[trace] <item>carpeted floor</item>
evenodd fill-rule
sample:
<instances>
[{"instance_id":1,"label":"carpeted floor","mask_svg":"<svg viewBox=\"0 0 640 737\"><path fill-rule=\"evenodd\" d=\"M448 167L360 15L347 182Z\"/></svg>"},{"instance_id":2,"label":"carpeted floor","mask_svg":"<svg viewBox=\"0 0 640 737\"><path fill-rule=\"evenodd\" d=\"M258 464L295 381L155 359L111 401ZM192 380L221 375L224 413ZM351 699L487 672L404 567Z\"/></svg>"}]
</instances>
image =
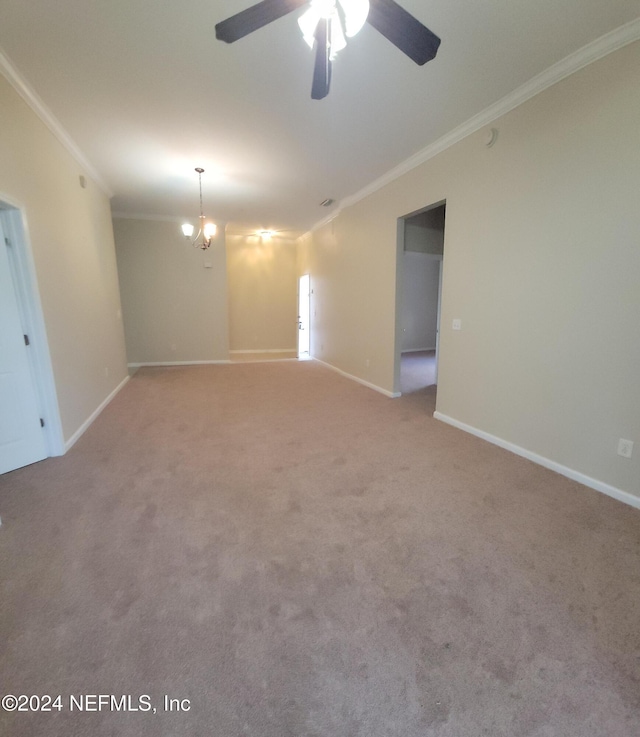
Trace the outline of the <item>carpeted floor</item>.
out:
<instances>
[{"instance_id":1,"label":"carpeted floor","mask_svg":"<svg viewBox=\"0 0 640 737\"><path fill-rule=\"evenodd\" d=\"M629 737L640 734L640 512L432 419L433 389L390 400L311 361L140 370L65 458L50 459L0 478L0 693L61 695L61 711L34 713L0 711L0 734L11 737L480 737ZM120 701L93 712L71 710L69 696L132 695L131 705L158 711L117 711ZM164 695L190 710L164 712Z\"/></svg>"},{"instance_id":2,"label":"carpeted floor","mask_svg":"<svg viewBox=\"0 0 640 737\"><path fill-rule=\"evenodd\" d=\"M425 388L434 385L436 381L436 371L435 350L419 351L403 353L401 357L400 381L401 385L400 388L402 394L408 394Z\"/></svg>"}]
</instances>

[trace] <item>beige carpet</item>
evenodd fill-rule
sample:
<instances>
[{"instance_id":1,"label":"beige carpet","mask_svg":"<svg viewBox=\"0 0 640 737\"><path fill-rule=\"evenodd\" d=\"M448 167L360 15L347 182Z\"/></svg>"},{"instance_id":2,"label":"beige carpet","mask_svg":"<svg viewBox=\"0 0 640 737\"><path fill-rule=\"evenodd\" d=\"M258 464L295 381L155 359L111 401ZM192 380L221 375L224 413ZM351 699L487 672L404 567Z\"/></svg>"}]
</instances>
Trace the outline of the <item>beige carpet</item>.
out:
<instances>
[{"instance_id":1,"label":"beige carpet","mask_svg":"<svg viewBox=\"0 0 640 737\"><path fill-rule=\"evenodd\" d=\"M50 713L0 713L0 734L10 737L187 737L630 737L640 734L640 512L431 419L433 396L429 389L392 401L312 362L140 370L66 457L49 460L0 477L0 687L2 694L62 694L62 711ZM69 711L69 695L132 695L132 706L151 704L158 712ZM190 700L190 711L164 713L163 695Z\"/></svg>"}]
</instances>

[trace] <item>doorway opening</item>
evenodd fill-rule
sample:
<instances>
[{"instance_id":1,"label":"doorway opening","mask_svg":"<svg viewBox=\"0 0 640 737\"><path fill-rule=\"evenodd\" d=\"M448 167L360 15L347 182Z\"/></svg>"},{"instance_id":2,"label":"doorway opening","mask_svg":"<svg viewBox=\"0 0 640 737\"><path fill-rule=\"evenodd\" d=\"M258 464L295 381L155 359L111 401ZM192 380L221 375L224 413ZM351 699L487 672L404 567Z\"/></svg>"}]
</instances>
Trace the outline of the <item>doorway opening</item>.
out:
<instances>
[{"instance_id":1,"label":"doorway opening","mask_svg":"<svg viewBox=\"0 0 640 737\"><path fill-rule=\"evenodd\" d=\"M440 325L446 203L440 202L398 219L396 326L394 388L395 392L406 394L423 391L433 394L434 400L438 381Z\"/></svg>"},{"instance_id":2,"label":"doorway opening","mask_svg":"<svg viewBox=\"0 0 640 737\"><path fill-rule=\"evenodd\" d=\"M305 274L299 278L298 305L298 360L310 360L310 274Z\"/></svg>"},{"instance_id":3,"label":"doorway opening","mask_svg":"<svg viewBox=\"0 0 640 737\"><path fill-rule=\"evenodd\" d=\"M0 200L0 346L0 400L3 410L0 420L0 473L4 473L53 455L62 455L65 449L52 369L32 256L26 236L26 230L20 210L10 203Z\"/></svg>"}]
</instances>

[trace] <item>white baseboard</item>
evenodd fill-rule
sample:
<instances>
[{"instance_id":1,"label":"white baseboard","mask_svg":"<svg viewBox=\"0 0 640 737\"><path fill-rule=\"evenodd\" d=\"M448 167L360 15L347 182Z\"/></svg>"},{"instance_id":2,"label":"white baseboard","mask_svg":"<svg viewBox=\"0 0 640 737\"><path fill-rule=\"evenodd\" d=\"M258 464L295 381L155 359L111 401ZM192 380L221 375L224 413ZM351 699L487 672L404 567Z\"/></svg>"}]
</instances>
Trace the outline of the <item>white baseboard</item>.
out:
<instances>
[{"instance_id":1,"label":"white baseboard","mask_svg":"<svg viewBox=\"0 0 640 737\"><path fill-rule=\"evenodd\" d=\"M384 389L372 383L366 381L354 375L352 375L328 363L314 357L312 357L312 360L340 374L345 377L376 391L390 398L397 398L401 396L401 393L395 393Z\"/></svg>"},{"instance_id":2,"label":"white baseboard","mask_svg":"<svg viewBox=\"0 0 640 737\"><path fill-rule=\"evenodd\" d=\"M640 509L640 497L612 486L526 449L436 411L433 415L436 419L469 433L551 470L595 490L607 495L633 507Z\"/></svg>"},{"instance_id":3,"label":"white baseboard","mask_svg":"<svg viewBox=\"0 0 640 737\"><path fill-rule=\"evenodd\" d=\"M262 349L240 350L230 350L229 353L230 355L239 354L272 354L293 353L297 353L297 348L293 348L285 349Z\"/></svg>"},{"instance_id":4,"label":"white baseboard","mask_svg":"<svg viewBox=\"0 0 640 737\"><path fill-rule=\"evenodd\" d=\"M250 360L239 360L229 362L235 365L249 365L265 363L271 363L294 362L298 362L299 358L295 357L289 358L269 358Z\"/></svg>"},{"instance_id":5,"label":"white baseboard","mask_svg":"<svg viewBox=\"0 0 640 737\"><path fill-rule=\"evenodd\" d=\"M126 376L120 383L93 412L88 418L78 429L65 443L65 452L67 452L77 441L84 433L100 414L104 409L124 387L131 377Z\"/></svg>"},{"instance_id":6,"label":"white baseboard","mask_svg":"<svg viewBox=\"0 0 640 737\"><path fill-rule=\"evenodd\" d=\"M154 367L188 366L193 365L209 365L228 364L231 362L227 359L223 360L190 361L155 362L142 362L140 363L136 362L127 364L129 368Z\"/></svg>"}]
</instances>

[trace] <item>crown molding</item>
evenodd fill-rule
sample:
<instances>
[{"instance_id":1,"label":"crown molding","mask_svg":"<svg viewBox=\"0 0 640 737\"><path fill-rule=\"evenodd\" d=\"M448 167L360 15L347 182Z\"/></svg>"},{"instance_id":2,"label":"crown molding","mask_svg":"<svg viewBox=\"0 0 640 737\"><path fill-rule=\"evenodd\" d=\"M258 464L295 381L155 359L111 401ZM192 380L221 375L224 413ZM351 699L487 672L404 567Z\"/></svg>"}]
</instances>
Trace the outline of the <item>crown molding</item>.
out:
<instances>
[{"instance_id":1,"label":"crown molding","mask_svg":"<svg viewBox=\"0 0 640 737\"><path fill-rule=\"evenodd\" d=\"M338 217L341 212L343 208L342 202L340 206L327 216L313 225L308 232L310 233L328 224Z\"/></svg>"},{"instance_id":2,"label":"crown molding","mask_svg":"<svg viewBox=\"0 0 640 737\"><path fill-rule=\"evenodd\" d=\"M181 225L182 223L199 220L199 216L184 216L162 215L143 213L132 213L121 211L112 211L111 215L114 220L136 220L162 222L166 222ZM212 218L207 218L219 228L226 231L227 223L223 221Z\"/></svg>"},{"instance_id":3,"label":"crown molding","mask_svg":"<svg viewBox=\"0 0 640 737\"><path fill-rule=\"evenodd\" d=\"M263 240L259 231L239 233L227 228L225 232L226 238L241 240L247 242L253 242L256 240ZM288 244L297 242L300 236L283 235L275 230L272 235L268 240L273 243Z\"/></svg>"},{"instance_id":4,"label":"crown molding","mask_svg":"<svg viewBox=\"0 0 640 737\"><path fill-rule=\"evenodd\" d=\"M20 73L4 51L0 47L0 72L39 118L43 122L83 169L110 199L114 194L102 176L89 161L58 120Z\"/></svg>"},{"instance_id":5,"label":"crown molding","mask_svg":"<svg viewBox=\"0 0 640 737\"><path fill-rule=\"evenodd\" d=\"M194 218L175 216L141 213L132 213L121 211L112 211L112 219L139 220L154 221L169 222L181 224L181 223Z\"/></svg>"},{"instance_id":6,"label":"crown molding","mask_svg":"<svg viewBox=\"0 0 640 737\"><path fill-rule=\"evenodd\" d=\"M296 239L300 241L306 240L311 237L313 233L326 225L330 223L340 215L343 209L342 201L339 206L329 215L314 224L305 232Z\"/></svg>"},{"instance_id":7,"label":"crown molding","mask_svg":"<svg viewBox=\"0 0 640 737\"><path fill-rule=\"evenodd\" d=\"M321 220L310 228L310 233L325 225L345 208L353 205L487 125L493 122L543 91L586 66L611 53L635 41L640 40L640 17L604 35L553 65L512 92L389 171L354 194L340 201L338 210L328 219Z\"/></svg>"}]
</instances>

